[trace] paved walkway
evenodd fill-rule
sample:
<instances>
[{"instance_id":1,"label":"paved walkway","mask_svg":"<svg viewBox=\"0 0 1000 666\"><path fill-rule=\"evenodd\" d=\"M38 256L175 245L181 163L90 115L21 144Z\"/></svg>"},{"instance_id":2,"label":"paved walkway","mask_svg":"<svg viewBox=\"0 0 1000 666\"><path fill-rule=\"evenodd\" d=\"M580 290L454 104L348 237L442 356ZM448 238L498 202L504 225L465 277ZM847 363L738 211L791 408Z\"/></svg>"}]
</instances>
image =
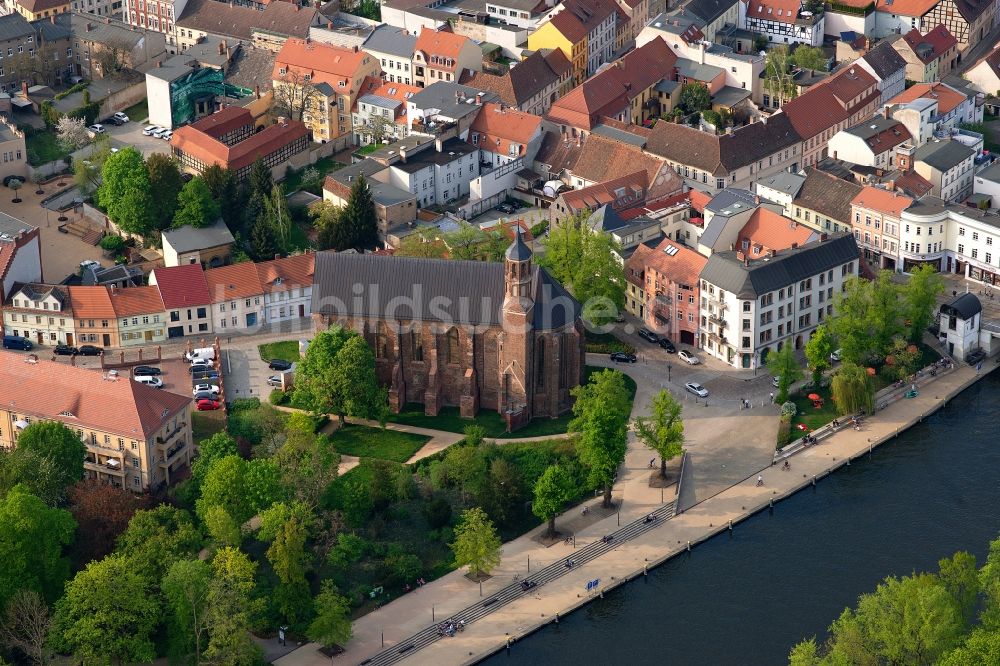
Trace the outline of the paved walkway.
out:
<instances>
[{"instance_id":1,"label":"paved walkway","mask_svg":"<svg viewBox=\"0 0 1000 666\"><path fill-rule=\"evenodd\" d=\"M963 366L927 385L917 398L897 402L866 421L861 431L845 430L791 457L791 471L782 471L779 466L762 465L731 486L698 501L680 515L577 568L469 626L458 637L441 640L409 656L406 663L448 664L471 663L551 621L556 613L565 613L587 602L586 582L600 577L602 591L642 574L645 567L654 566L725 529L810 483L895 435L932 412L978 378L974 368ZM479 588L457 570L357 620L343 663L360 663L388 647L395 646L433 623L456 613L480 600ZM513 574L526 575L530 562L531 572L573 555L573 547L561 543L546 549L533 539L543 526L505 545L503 559L493 578L483 583L484 600L510 584ZM623 526L659 504L648 500L654 489L641 493L641 484L628 482L635 470L627 470L619 484L627 495L620 513ZM577 547L600 540L603 535L616 529L617 515L611 515L576 532ZM274 662L279 666L310 666L330 663L309 644ZM723 421L716 425L730 436L742 427ZM764 476L764 486L755 486L758 472Z\"/></svg>"}]
</instances>

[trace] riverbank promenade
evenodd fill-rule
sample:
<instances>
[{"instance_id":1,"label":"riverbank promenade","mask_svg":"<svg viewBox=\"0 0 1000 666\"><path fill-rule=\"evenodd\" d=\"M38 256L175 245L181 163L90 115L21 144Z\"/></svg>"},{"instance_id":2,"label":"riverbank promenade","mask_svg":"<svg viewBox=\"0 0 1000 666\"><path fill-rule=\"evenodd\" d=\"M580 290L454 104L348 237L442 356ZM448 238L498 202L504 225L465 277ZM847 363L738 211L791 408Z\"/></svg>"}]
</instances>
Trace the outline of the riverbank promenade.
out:
<instances>
[{"instance_id":1,"label":"riverbank promenade","mask_svg":"<svg viewBox=\"0 0 1000 666\"><path fill-rule=\"evenodd\" d=\"M359 619L354 625L354 637L333 663L359 664L391 649L396 660L405 656L404 663L440 666L472 663L510 644L512 654L516 659L518 639L578 607L602 592L642 575L648 569L725 530L739 528L739 522L774 503L776 512L781 510L779 500L815 483L853 458L878 453L876 447L926 417L980 377L975 368L962 365L922 386L917 398L898 400L864 421L861 430L844 429L789 457L790 469L785 470L780 463L755 472L746 479L710 497L580 565L522 595L472 623L453 638L444 637L420 649L408 650L403 656L395 653L409 644L409 637L471 606L481 605L512 583L515 573L523 578L531 572L573 557L574 546L560 542L547 548L536 539L540 528L504 545L503 562L481 589L457 571L430 583ZM605 535L614 532L660 506L626 501L621 513L586 521L580 516L565 515L562 520L590 523L575 529L577 550L599 541ZM318 666L332 663L310 643L275 661L278 666ZM737 434L747 423L737 419L713 419L718 428ZM763 485L757 485L757 475L763 476Z\"/></svg>"}]
</instances>

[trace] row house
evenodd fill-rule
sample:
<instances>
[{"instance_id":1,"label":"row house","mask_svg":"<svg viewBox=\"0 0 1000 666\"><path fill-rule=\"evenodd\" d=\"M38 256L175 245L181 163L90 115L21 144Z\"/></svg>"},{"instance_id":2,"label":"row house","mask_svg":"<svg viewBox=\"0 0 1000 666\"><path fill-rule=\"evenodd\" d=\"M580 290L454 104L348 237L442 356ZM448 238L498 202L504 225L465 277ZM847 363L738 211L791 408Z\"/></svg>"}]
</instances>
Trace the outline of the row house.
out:
<instances>
[{"instance_id":1,"label":"row house","mask_svg":"<svg viewBox=\"0 0 1000 666\"><path fill-rule=\"evenodd\" d=\"M66 287L38 284L25 284L15 287L10 296L4 303L4 333L27 338L37 345L75 344L75 325L68 292Z\"/></svg>"},{"instance_id":2,"label":"row house","mask_svg":"<svg viewBox=\"0 0 1000 666\"><path fill-rule=\"evenodd\" d=\"M918 265L929 264L939 271L955 274L988 285L1000 285L1000 229L995 214L961 205L948 203L928 195L902 212L900 260L903 270L908 272ZM935 243L928 246L927 239L933 230Z\"/></svg>"},{"instance_id":3,"label":"row house","mask_svg":"<svg viewBox=\"0 0 1000 666\"><path fill-rule=\"evenodd\" d=\"M813 46L821 46L824 38L825 15L822 10L817 13L805 10L799 0L739 0L739 25L742 29L765 36L769 42L780 44L803 44Z\"/></svg>"},{"instance_id":4,"label":"row house","mask_svg":"<svg viewBox=\"0 0 1000 666\"><path fill-rule=\"evenodd\" d=\"M989 0L877 0L876 5L875 35L880 36L895 34L904 34L915 28L924 35L938 25L942 25L957 39L959 51L964 52L967 48L980 42L993 27L995 19L995 3Z\"/></svg>"},{"instance_id":5,"label":"row house","mask_svg":"<svg viewBox=\"0 0 1000 666\"><path fill-rule=\"evenodd\" d=\"M74 12L60 17L56 20L72 31L74 60L77 75L89 80L100 79L111 76L118 76L123 69L139 70L142 66L164 58L166 51L166 43L164 34L152 30L134 27L127 23L105 16L98 16L87 13Z\"/></svg>"},{"instance_id":6,"label":"row house","mask_svg":"<svg viewBox=\"0 0 1000 666\"><path fill-rule=\"evenodd\" d=\"M965 72L963 76L978 90L988 95L994 96L1000 93L1000 46L999 45Z\"/></svg>"},{"instance_id":7,"label":"row house","mask_svg":"<svg viewBox=\"0 0 1000 666\"><path fill-rule=\"evenodd\" d=\"M955 140L945 140L933 139L912 152L912 170L932 184L930 194L949 202L962 202L972 194L973 185L975 150Z\"/></svg>"},{"instance_id":8,"label":"row house","mask_svg":"<svg viewBox=\"0 0 1000 666\"><path fill-rule=\"evenodd\" d=\"M233 332L241 332L247 329L255 329L265 322L264 291L256 266L250 261L206 270L204 275L212 302L212 328L217 336L227 335Z\"/></svg>"},{"instance_id":9,"label":"row house","mask_svg":"<svg viewBox=\"0 0 1000 666\"><path fill-rule=\"evenodd\" d=\"M316 255L312 252L261 262L255 264L264 298L264 316L267 323L272 325L311 317L312 288Z\"/></svg>"},{"instance_id":10,"label":"row house","mask_svg":"<svg viewBox=\"0 0 1000 666\"><path fill-rule=\"evenodd\" d=\"M413 53L413 85L420 87L428 86L439 81L458 82L464 70L480 71L482 67L482 49L468 37L452 33L449 28L434 29L423 27L416 40Z\"/></svg>"},{"instance_id":11,"label":"row house","mask_svg":"<svg viewBox=\"0 0 1000 666\"><path fill-rule=\"evenodd\" d=\"M27 181L28 169L26 139L25 133L13 122L0 115L0 161L0 180L5 180L9 176L16 176L23 181Z\"/></svg>"},{"instance_id":12,"label":"row house","mask_svg":"<svg viewBox=\"0 0 1000 666\"><path fill-rule=\"evenodd\" d=\"M682 22L686 19L692 21L704 35L704 39L711 43L717 41L717 36L728 26L739 26L739 2L732 0L691 0L685 3L682 10L676 10L667 16L670 18L678 17ZM663 7L651 7L651 11L658 13L669 9L669 2L663 1Z\"/></svg>"},{"instance_id":13,"label":"row house","mask_svg":"<svg viewBox=\"0 0 1000 666\"><path fill-rule=\"evenodd\" d=\"M813 166L828 156L827 142L836 133L872 116L880 97L877 82L866 70L858 66L852 64L820 85L814 86L805 94L784 104L778 116L785 115L801 141L800 163L802 167Z\"/></svg>"},{"instance_id":14,"label":"row house","mask_svg":"<svg viewBox=\"0 0 1000 666\"><path fill-rule=\"evenodd\" d=\"M883 40L851 64L866 70L877 82L880 95L878 104L883 105L897 95L904 91L906 83L906 62L902 57L892 46L889 40Z\"/></svg>"},{"instance_id":15,"label":"row house","mask_svg":"<svg viewBox=\"0 0 1000 666\"><path fill-rule=\"evenodd\" d=\"M156 286L142 286L123 289L109 287L110 298L119 326L119 339L122 347L161 343L167 339L167 316L159 290Z\"/></svg>"},{"instance_id":16,"label":"row house","mask_svg":"<svg viewBox=\"0 0 1000 666\"><path fill-rule=\"evenodd\" d=\"M13 94L21 90L21 97L27 97L26 87L38 84L54 86L68 81L73 74L73 50L68 27L54 15L49 18L31 21L17 12L0 16L0 93L7 92Z\"/></svg>"},{"instance_id":17,"label":"row house","mask_svg":"<svg viewBox=\"0 0 1000 666\"><path fill-rule=\"evenodd\" d=\"M915 28L892 42L894 48L906 62L906 79L918 83L930 83L944 79L957 64L958 54L958 42L944 25L939 25L923 35Z\"/></svg>"},{"instance_id":18,"label":"row house","mask_svg":"<svg viewBox=\"0 0 1000 666\"><path fill-rule=\"evenodd\" d=\"M904 210L913 204L913 199L881 188L866 186L849 202L852 213L851 224L855 239L866 262L877 270L896 270L899 255L901 238L901 217ZM934 247L944 239L940 232L935 239L933 229L928 229L928 235L918 242L926 247Z\"/></svg>"},{"instance_id":19,"label":"row house","mask_svg":"<svg viewBox=\"0 0 1000 666\"><path fill-rule=\"evenodd\" d=\"M768 353L790 345L797 350L802 349L817 326L832 315L835 295L842 292L845 279L858 275L858 248L852 235L844 233L831 236L823 235L821 239L795 248L770 253L762 258L751 259L740 250L716 252L709 257L700 275L700 314L699 345L704 352L733 367L746 369L764 367Z\"/></svg>"},{"instance_id":20,"label":"row house","mask_svg":"<svg viewBox=\"0 0 1000 666\"><path fill-rule=\"evenodd\" d=\"M709 259L682 244L667 238L654 247L641 243L625 263L625 275L629 288L627 292L626 307L629 311L659 333L680 344L695 345L698 338L700 315L699 276Z\"/></svg>"},{"instance_id":21,"label":"row house","mask_svg":"<svg viewBox=\"0 0 1000 666\"><path fill-rule=\"evenodd\" d=\"M851 229L852 210L851 202L862 190L862 186L852 181L837 177L809 166L805 171L805 178L790 203L785 205L785 215L800 224L822 232L837 233Z\"/></svg>"},{"instance_id":22,"label":"row house","mask_svg":"<svg viewBox=\"0 0 1000 666\"><path fill-rule=\"evenodd\" d=\"M594 74L601 65L611 62L616 43L618 13L621 9L611 0L566 0L550 18L528 37L528 49L532 51L543 49L560 49L572 65L572 85L578 85Z\"/></svg>"},{"instance_id":23,"label":"row house","mask_svg":"<svg viewBox=\"0 0 1000 666\"><path fill-rule=\"evenodd\" d=\"M648 204L671 197L683 190L684 182L667 161L654 155L646 153L638 146L597 134L591 134L583 144L567 179L574 189L582 189L614 180L641 171L645 173L645 184L648 189L646 200Z\"/></svg>"},{"instance_id":24,"label":"row house","mask_svg":"<svg viewBox=\"0 0 1000 666\"><path fill-rule=\"evenodd\" d=\"M552 104L569 92L571 85L572 65L560 49L548 49L534 52L501 75L485 72L475 72L463 76L462 83L473 88L494 93L506 105L528 113L541 116L548 112Z\"/></svg>"},{"instance_id":25,"label":"row house","mask_svg":"<svg viewBox=\"0 0 1000 666\"><path fill-rule=\"evenodd\" d=\"M482 105L480 111L470 127L467 141L480 149L483 164L489 163L493 168L520 159L529 164L534 160L542 141L542 119L538 116L507 108L500 104L487 103Z\"/></svg>"},{"instance_id":26,"label":"row house","mask_svg":"<svg viewBox=\"0 0 1000 666\"><path fill-rule=\"evenodd\" d=\"M417 37L410 34L404 29L384 24L376 27L368 36L361 45L361 49L371 55L380 63L381 75L384 80L391 83L399 83L407 85L414 85L412 67Z\"/></svg>"},{"instance_id":27,"label":"row house","mask_svg":"<svg viewBox=\"0 0 1000 666\"><path fill-rule=\"evenodd\" d=\"M748 187L752 181L785 170L796 172L804 165L804 156L800 154L803 143L788 113L779 113L767 118L722 135L706 132L682 124L659 122L653 129L646 146L646 151L667 161L690 187L714 193L730 187Z\"/></svg>"},{"instance_id":28,"label":"row house","mask_svg":"<svg viewBox=\"0 0 1000 666\"><path fill-rule=\"evenodd\" d=\"M470 182L481 174L480 148L458 138L444 140L438 138L433 141L425 143L414 150L407 151L405 157L389 165L386 182L395 187L416 197L419 207L424 208L436 205L448 205L470 194Z\"/></svg>"},{"instance_id":29,"label":"row house","mask_svg":"<svg viewBox=\"0 0 1000 666\"><path fill-rule=\"evenodd\" d=\"M936 103L937 107L931 115L930 122L936 130L957 128L964 123L978 123L983 121L983 107L976 104L976 97L946 84L939 82L915 84L890 100L891 105L912 103L918 100L929 100Z\"/></svg>"},{"instance_id":30,"label":"row house","mask_svg":"<svg viewBox=\"0 0 1000 666\"><path fill-rule=\"evenodd\" d=\"M307 40L288 39L275 58L272 79L275 102L279 113L287 113L292 120L301 120L310 129L314 142L325 143L352 132L352 111L366 77L379 77L381 72L378 61L373 56L357 47L348 48Z\"/></svg>"},{"instance_id":31,"label":"row house","mask_svg":"<svg viewBox=\"0 0 1000 666\"><path fill-rule=\"evenodd\" d=\"M76 340L78 344L91 344L106 348L121 346L118 319L112 303L109 288L101 286L68 286L71 309L75 320Z\"/></svg>"},{"instance_id":32,"label":"row house","mask_svg":"<svg viewBox=\"0 0 1000 666\"><path fill-rule=\"evenodd\" d=\"M678 58L661 38L656 38L627 54L553 103L545 119L559 128L561 133L570 135L587 134L606 117L625 123L641 124L651 117L658 117L667 110L662 108L655 86L663 79L678 80Z\"/></svg>"},{"instance_id":33,"label":"row house","mask_svg":"<svg viewBox=\"0 0 1000 666\"><path fill-rule=\"evenodd\" d=\"M175 9L176 27L172 32L167 31L167 47L169 52L190 54L198 46L214 40L224 40L229 43L241 43L246 49L249 45L274 53L278 53L288 38L304 39L310 36L312 30L328 22L320 13L319 9L304 3L282 1L261 3L256 7L249 6L250 3L230 3L217 0L175 0L176 4L184 3L183 10ZM267 76L264 72L255 72L257 79ZM139 0L140 9L143 3Z\"/></svg>"},{"instance_id":34,"label":"row house","mask_svg":"<svg viewBox=\"0 0 1000 666\"><path fill-rule=\"evenodd\" d=\"M6 351L1 351L0 358L4 370L0 377L0 446L9 449L15 447L20 432L34 422L53 421L61 423L76 433L85 444L84 472L87 477L138 492L145 492L172 483L194 455L191 420L191 397L156 389L122 377Z\"/></svg>"},{"instance_id":35,"label":"row house","mask_svg":"<svg viewBox=\"0 0 1000 666\"><path fill-rule=\"evenodd\" d=\"M213 333L211 312L212 300L202 265L198 263L186 263L181 265L155 268L149 275L149 284L156 287L159 291L166 314L166 330L168 339L190 336L203 338Z\"/></svg>"},{"instance_id":36,"label":"row house","mask_svg":"<svg viewBox=\"0 0 1000 666\"><path fill-rule=\"evenodd\" d=\"M362 86L352 111L352 124L354 136L354 144L360 146L402 139L408 136L407 100L421 91L418 87L401 83L385 82L378 78L369 77Z\"/></svg>"},{"instance_id":37,"label":"row house","mask_svg":"<svg viewBox=\"0 0 1000 666\"><path fill-rule=\"evenodd\" d=\"M829 141L829 154L835 159L844 160L856 165L873 167L889 171L895 168L895 159L896 147L903 143L912 142L912 137L906 126L896 119L879 116L838 132Z\"/></svg>"}]
</instances>

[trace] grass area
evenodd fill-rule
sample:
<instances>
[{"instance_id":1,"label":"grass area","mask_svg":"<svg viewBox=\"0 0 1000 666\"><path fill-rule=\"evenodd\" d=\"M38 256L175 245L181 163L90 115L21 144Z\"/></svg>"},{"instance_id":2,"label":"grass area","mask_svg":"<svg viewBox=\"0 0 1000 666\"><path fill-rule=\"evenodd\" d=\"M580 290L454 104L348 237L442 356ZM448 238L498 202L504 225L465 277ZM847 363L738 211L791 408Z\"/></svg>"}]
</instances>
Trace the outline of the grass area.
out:
<instances>
[{"instance_id":1,"label":"grass area","mask_svg":"<svg viewBox=\"0 0 1000 666\"><path fill-rule=\"evenodd\" d=\"M443 407L437 416L428 416L424 413L422 404L407 404L399 414L391 415L389 420L396 423L457 433L462 433L468 425L476 424L484 428L487 438L499 439L533 437L561 434L567 432L568 425L574 416L570 413L554 418L541 417L533 419L528 425L512 433L507 433L503 417L497 412L483 409L472 419L462 418L457 407ZM630 392L630 398L634 399L637 387L634 381L625 374L625 383ZM586 366L584 382L588 381L591 374L603 369L593 366Z\"/></svg>"},{"instance_id":2,"label":"grass area","mask_svg":"<svg viewBox=\"0 0 1000 666\"><path fill-rule=\"evenodd\" d=\"M587 330L585 334L586 351L590 353L609 353L620 351L630 353L635 353L634 346L626 342L621 341L613 333L598 333Z\"/></svg>"},{"instance_id":3,"label":"grass area","mask_svg":"<svg viewBox=\"0 0 1000 666\"><path fill-rule=\"evenodd\" d=\"M372 143L367 145L359 147L354 153L362 156L367 155L375 152L381 148L381 144L376 143Z\"/></svg>"},{"instance_id":4,"label":"grass area","mask_svg":"<svg viewBox=\"0 0 1000 666\"><path fill-rule=\"evenodd\" d=\"M125 109L124 112L132 122L145 122L149 118L148 103L148 99L144 98L143 100Z\"/></svg>"},{"instance_id":5,"label":"grass area","mask_svg":"<svg viewBox=\"0 0 1000 666\"><path fill-rule=\"evenodd\" d=\"M224 431L226 427L226 422L220 412L192 412L192 436L193 440L196 444L205 439L209 438L216 433Z\"/></svg>"},{"instance_id":6,"label":"grass area","mask_svg":"<svg viewBox=\"0 0 1000 666\"><path fill-rule=\"evenodd\" d=\"M321 195L322 183L322 179L317 184L304 188L302 184L303 175L310 166L307 166L302 169L289 171L282 182L285 193L289 194L297 191L303 189L317 195ZM310 167L314 169L322 176L326 175L341 168L346 165L336 161L331 157L326 157L319 160Z\"/></svg>"},{"instance_id":7,"label":"grass area","mask_svg":"<svg viewBox=\"0 0 1000 666\"><path fill-rule=\"evenodd\" d=\"M408 460L432 438L427 436L350 424L345 424L333 433L330 439L336 449L339 453L353 456L377 458L402 463Z\"/></svg>"},{"instance_id":8,"label":"grass area","mask_svg":"<svg viewBox=\"0 0 1000 666\"><path fill-rule=\"evenodd\" d=\"M279 359L294 363L300 360L298 340L288 340L262 344L258 346L259 352L262 360L269 361L273 359Z\"/></svg>"},{"instance_id":9,"label":"grass area","mask_svg":"<svg viewBox=\"0 0 1000 666\"><path fill-rule=\"evenodd\" d=\"M71 153L60 144L54 131L38 131L26 136L26 146L29 163L34 167L67 157Z\"/></svg>"},{"instance_id":10,"label":"grass area","mask_svg":"<svg viewBox=\"0 0 1000 666\"><path fill-rule=\"evenodd\" d=\"M789 441L794 442L806 433L798 428L798 424L803 424L808 427L810 431L814 430L825 425L838 416L837 411L832 395L830 385L825 385L818 389L812 388L804 388L789 398L796 404L797 412L792 421L792 428ZM820 409L815 408L813 402L807 396L814 393L818 395L823 399L823 405Z\"/></svg>"}]
</instances>

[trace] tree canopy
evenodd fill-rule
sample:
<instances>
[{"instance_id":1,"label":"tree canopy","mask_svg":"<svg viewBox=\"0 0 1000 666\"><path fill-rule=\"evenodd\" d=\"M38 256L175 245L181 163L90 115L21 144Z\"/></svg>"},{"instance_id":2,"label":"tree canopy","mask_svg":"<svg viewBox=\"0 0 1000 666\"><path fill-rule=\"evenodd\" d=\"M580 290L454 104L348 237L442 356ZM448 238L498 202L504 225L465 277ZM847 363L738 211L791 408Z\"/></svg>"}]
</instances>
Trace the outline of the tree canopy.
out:
<instances>
[{"instance_id":1,"label":"tree canopy","mask_svg":"<svg viewBox=\"0 0 1000 666\"><path fill-rule=\"evenodd\" d=\"M33 452L41 457L50 459L59 471L63 487L69 486L83 478L84 472L83 461L86 454L86 447L78 435L61 423L54 421L38 421L28 425L18 436L18 447Z\"/></svg>"},{"instance_id":2,"label":"tree canopy","mask_svg":"<svg viewBox=\"0 0 1000 666\"><path fill-rule=\"evenodd\" d=\"M645 445L659 454L661 460L660 477L666 478L666 462L682 454L684 438L684 425L681 419L682 406L667 389L663 389L652 397L650 408L652 413L650 417L637 417L634 422L634 428L637 436Z\"/></svg>"},{"instance_id":3,"label":"tree canopy","mask_svg":"<svg viewBox=\"0 0 1000 666\"><path fill-rule=\"evenodd\" d=\"M812 374L812 381L815 388L820 385L823 372L831 367L830 357L834 350L834 344L832 336L827 325L820 325L815 329L805 347L805 354L809 368Z\"/></svg>"},{"instance_id":4,"label":"tree canopy","mask_svg":"<svg viewBox=\"0 0 1000 666\"><path fill-rule=\"evenodd\" d=\"M535 484L534 491L534 500L532 504L532 512L541 519L548 521L547 536L552 537L556 534L555 519L558 514L572 497L574 489L573 485L574 481L566 469L557 464L549 466Z\"/></svg>"},{"instance_id":5,"label":"tree canopy","mask_svg":"<svg viewBox=\"0 0 1000 666\"><path fill-rule=\"evenodd\" d=\"M788 400L790 386L802 377L802 370L796 357L795 352L791 344L785 344L780 351L771 351L766 358L766 364L769 372L778 379L778 389L775 401L780 405Z\"/></svg>"},{"instance_id":6,"label":"tree canopy","mask_svg":"<svg viewBox=\"0 0 1000 666\"><path fill-rule=\"evenodd\" d=\"M690 82L682 85L679 101L679 106L683 108L686 114L692 114L711 108L711 95L708 89L703 83L697 82Z\"/></svg>"},{"instance_id":7,"label":"tree canopy","mask_svg":"<svg viewBox=\"0 0 1000 666\"><path fill-rule=\"evenodd\" d=\"M602 487L604 491L603 506L611 507L611 490L618 468L624 460L627 447L627 430L631 401L622 373L608 369L593 374L588 383L572 389L572 394L575 398L573 409L574 418L569 425L569 432L577 433L576 444L579 457L588 470L588 480L592 487Z\"/></svg>"},{"instance_id":8,"label":"tree canopy","mask_svg":"<svg viewBox=\"0 0 1000 666\"><path fill-rule=\"evenodd\" d=\"M108 215L123 231L147 237L155 229L153 217L154 206L152 200L149 174L141 153L132 146L123 149L107 158L102 171L102 182L95 195L95 200L106 210Z\"/></svg>"},{"instance_id":9,"label":"tree canopy","mask_svg":"<svg viewBox=\"0 0 1000 666\"><path fill-rule=\"evenodd\" d=\"M318 224L321 228L320 243L324 249L332 249L340 251L350 249L362 250L375 248L379 241L378 217L373 199L367 181L362 175L353 182L347 204L342 209L330 206L321 209L316 213L319 217Z\"/></svg>"},{"instance_id":10,"label":"tree canopy","mask_svg":"<svg viewBox=\"0 0 1000 666\"><path fill-rule=\"evenodd\" d=\"M212 224L218 219L220 212L219 204L214 199L210 190L204 180L199 177L194 177L184 185L177 197L177 210L173 220L173 227L191 226L197 228L208 226Z\"/></svg>"},{"instance_id":11,"label":"tree canopy","mask_svg":"<svg viewBox=\"0 0 1000 666\"><path fill-rule=\"evenodd\" d=\"M232 517L237 525L241 525L262 510L267 508L276 501L284 498L285 490L281 482L281 475L274 461L269 459L256 459L248 461L236 455L229 455L214 462L209 469L201 486L201 496L197 501L197 513L204 518L212 506L223 506Z\"/></svg>"},{"instance_id":12,"label":"tree canopy","mask_svg":"<svg viewBox=\"0 0 1000 666\"><path fill-rule=\"evenodd\" d=\"M295 402L306 406L315 413L337 414L342 422L346 415L367 418L380 418L386 402L385 392L379 385L375 372L375 360L374 353L368 343L355 332L339 327L334 327L318 333L310 343L305 356L298 368L294 397Z\"/></svg>"},{"instance_id":13,"label":"tree canopy","mask_svg":"<svg viewBox=\"0 0 1000 666\"><path fill-rule=\"evenodd\" d=\"M175 223L174 216L178 208L178 197L184 185L176 159L161 153L153 153L146 160L146 167L149 175L150 187L150 200L152 207L151 215L155 228L159 230L167 229Z\"/></svg>"},{"instance_id":14,"label":"tree canopy","mask_svg":"<svg viewBox=\"0 0 1000 666\"><path fill-rule=\"evenodd\" d=\"M492 522L480 507L465 509L459 522L455 527L455 540L451 545L455 558L456 566L468 566L472 575L488 574L500 563L502 551L500 539Z\"/></svg>"},{"instance_id":15,"label":"tree canopy","mask_svg":"<svg viewBox=\"0 0 1000 666\"><path fill-rule=\"evenodd\" d=\"M314 599L314 606L315 618L308 628L307 635L309 639L328 647L338 644L343 645L351 638L352 632L350 616L350 603L348 599L340 595L331 581L325 580L320 592Z\"/></svg>"}]
</instances>

